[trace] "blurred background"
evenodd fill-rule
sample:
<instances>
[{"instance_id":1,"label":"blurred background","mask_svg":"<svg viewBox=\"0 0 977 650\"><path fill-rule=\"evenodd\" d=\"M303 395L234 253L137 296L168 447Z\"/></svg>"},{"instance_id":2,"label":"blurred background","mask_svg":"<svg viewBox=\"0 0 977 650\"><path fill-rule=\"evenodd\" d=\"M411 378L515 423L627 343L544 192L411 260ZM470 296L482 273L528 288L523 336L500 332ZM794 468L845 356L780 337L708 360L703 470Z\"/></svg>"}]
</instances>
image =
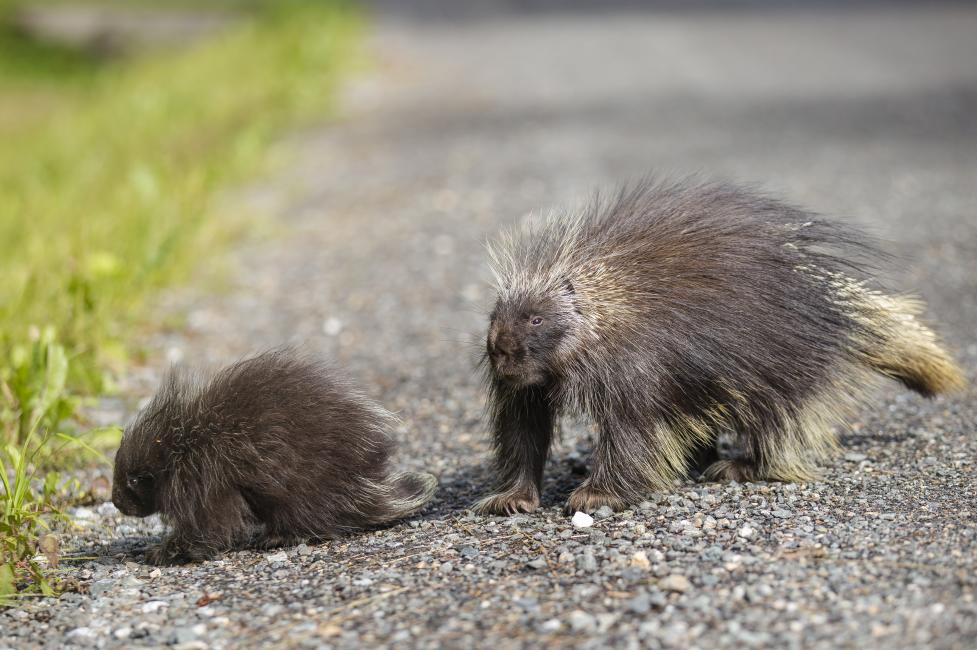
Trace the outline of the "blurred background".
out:
<instances>
[{"instance_id":1,"label":"blurred background","mask_svg":"<svg viewBox=\"0 0 977 650\"><path fill-rule=\"evenodd\" d=\"M481 327L489 298L482 243L498 229L530 212L583 199L593 189L648 173L700 174L754 182L805 206L854 221L880 236L900 259L888 281L924 295L956 351L973 360L977 283L977 7L964 3L755 0L728 1L382 0L360 3L325 0L56 0L0 0L0 389L4 474L29 487L7 502L0 591L46 584L38 565L16 564L37 548L37 515L94 489L58 480L90 447L109 448L118 435L119 410L99 415L94 396L124 392L126 377L170 347L184 355L235 356L269 339L317 339L420 427L446 431L462 420L476 430L479 393L468 369L457 369L460 336ZM206 298L196 311L159 307L163 289L192 285L204 296L220 281L223 253L248 240L247 263L222 282L247 289L238 303ZM270 222L300 235L276 253L254 243ZM471 436L427 441L433 457L462 456ZM422 397L431 392L464 410L464 415L436 409ZM276 143L285 141L295 154L281 159Z\"/></svg>"}]
</instances>

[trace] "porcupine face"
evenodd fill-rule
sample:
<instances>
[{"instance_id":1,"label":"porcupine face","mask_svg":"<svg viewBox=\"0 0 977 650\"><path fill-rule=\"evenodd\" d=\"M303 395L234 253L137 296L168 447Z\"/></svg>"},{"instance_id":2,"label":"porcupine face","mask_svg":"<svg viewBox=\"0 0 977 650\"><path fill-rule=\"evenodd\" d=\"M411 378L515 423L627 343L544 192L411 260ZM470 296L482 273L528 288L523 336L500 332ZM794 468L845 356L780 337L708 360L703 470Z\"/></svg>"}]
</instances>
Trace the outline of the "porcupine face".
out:
<instances>
[{"instance_id":1,"label":"porcupine face","mask_svg":"<svg viewBox=\"0 0 977 650\"><path fill-rule=\"evenodd\" d=\"M157 435L158 421L158 413L140 413L134 422L127 427L115 459L113 479L112 500L117 509L125 515L143 517L156 513L159 509L157 496L164 465L164 454L161 435Z\"/></svg>"},{"instance_id":2,"label":"porcupine face","mask_svg":"<svg viewBox=\"0 0 977 650\"><path fill-rule=\"evenodd\" d=\"M488 358L495 376L515 385L522 386L544 383L551 374L555 353L568 332L568 323L565 306L556 300L542 299L537 300L529 299L504 301L500 299L492 312L486 346Z\"/></svg>"},{"instance_id":3,"label":"porcupine face","mask_svg":"<svg viewBox=\"0 0 977 650\"><path fill-rule=\"evenodd\" d=\"M158 510L156 502L156 477L147 467L130 467L128 461L116 458L113 482L112 500L117 509L125 515L143 517L153 514Z\"/></svg>"}]
</instances>

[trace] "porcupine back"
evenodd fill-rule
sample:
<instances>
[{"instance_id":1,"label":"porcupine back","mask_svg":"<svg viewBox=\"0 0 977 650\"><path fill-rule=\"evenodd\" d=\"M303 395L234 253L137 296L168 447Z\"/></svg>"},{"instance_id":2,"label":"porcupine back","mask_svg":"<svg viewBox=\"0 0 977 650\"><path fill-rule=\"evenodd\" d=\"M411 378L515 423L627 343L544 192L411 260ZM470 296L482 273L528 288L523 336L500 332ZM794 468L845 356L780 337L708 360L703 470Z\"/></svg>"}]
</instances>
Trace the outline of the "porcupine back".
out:
<instances>
[{"instance_id":1,"label":"porcupine back","mask_svg":"<svg viewBox=\"0 0 977 650\"><path fill-rule=\"evenodd\" d=\"M962 376L931 330L917 319L921 306L914 299L889 296L871 287L864 274L881 256L861 233L757 193L722 184L662 183L647 180L625 189L609 200L597 199L579 213L536 219L503 237L491 250L501 301L573 293L574 325L561 347L553 399L564 407L596 413L611 408L640 427L659 427L662 444L656 459L644 459L646 479L660 488L686 470L697 449L712 444L720 431L735 431L761 462L760 475L788 480L812 477L812 462L836 445L834 428L866 395L879 372L927 395L961 386Z\"/></svg>"}]
</instances>

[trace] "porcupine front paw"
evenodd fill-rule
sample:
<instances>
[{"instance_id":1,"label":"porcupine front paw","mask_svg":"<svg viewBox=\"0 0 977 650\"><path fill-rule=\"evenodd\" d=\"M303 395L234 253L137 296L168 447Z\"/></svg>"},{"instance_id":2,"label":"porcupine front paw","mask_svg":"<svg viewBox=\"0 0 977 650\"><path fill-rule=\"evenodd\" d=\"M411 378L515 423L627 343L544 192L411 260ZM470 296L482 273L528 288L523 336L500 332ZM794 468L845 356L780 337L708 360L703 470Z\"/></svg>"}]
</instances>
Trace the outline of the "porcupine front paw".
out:
<instances>
[{"instance_id":1,"label":"porcupine front paw","mask_svg":"<svg viewBox=\"0 0 977 650\"><path fill-rule=\"evenodd\" d=\"M218 554L216 549L206 545L189 543L177 538L165 538L161 543L146 550L145 561L149 564L157 566L177 565L214 559Z\"/></svg>"},{"instance_id":2,"label":"porcupine front paw","mask_svg":"<svg viewBox=\"0 0 977 650\"><path fill-rule=\"evenodd\" d=\"M606 505L615 511L625 510L629 504L627 500L610 492L598 489L584 482L571 494L564 509L567 514L572 514L578 511L587 513L595 511Z\"/></svg>"},{"instance_id":3,"label":"porcupine front paw","mask_svg":"<svg viewBox=\"0 0 977 650\"><path fill-rule=\"evenodd\" d=\"M148 548L145 553L145 560L147 564L158 566L164 566L182 564L187 562L187 557L177 546L165 540L163 542L155 546Z\"/></svg>"},{"instance_id":4,"label":"porcupine front paw","mask_svg":"<svg viewBox=\"0 0 977 650\"><path fill-rule=\"evenodd\" d=\"M254 537L248 545L250 548L260 550L268 550L282 547L293 546L308 542L308 539L300 538L295 536L274 534L265 532Z\"/></svg>"},{"instance_id":5,"label":"porcupine front paw","mask_svg":"<svg viewBox=\"0 0 977 650\"><path fill-rule=\"evenodd\" d=\"M529 488L515 489L491 495L482 499L472 506L472 510L478 514L489 515L511 515L521 512L530 513L536 510L539 505L539 496L535 489Z\"/></svg>"},{"instance_id":6,"label":"porcupine front paw","mask_svg":"<svg viewBox=\"0 0 977 650\"><path fill-rule=\"evenodd\" d=\"M158 566L166 565L171 563L168 559L168 555L163 544L161 544L148 548L145 553L145 560L147 564Z\"/></svg>"}]
</instances>

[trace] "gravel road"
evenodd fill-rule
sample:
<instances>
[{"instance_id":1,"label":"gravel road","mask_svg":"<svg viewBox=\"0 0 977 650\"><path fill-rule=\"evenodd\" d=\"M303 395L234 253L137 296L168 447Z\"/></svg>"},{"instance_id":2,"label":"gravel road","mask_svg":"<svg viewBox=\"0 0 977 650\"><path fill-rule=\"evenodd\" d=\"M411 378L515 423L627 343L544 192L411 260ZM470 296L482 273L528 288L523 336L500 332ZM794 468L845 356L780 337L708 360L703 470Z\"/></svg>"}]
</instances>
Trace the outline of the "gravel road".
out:
<instances>
[{"instance_id":1,"label":"gravel road","mask_svg":"<svg viewBox=\"0 0 977 650\"><path fill-rule=\"evenodd\" d=\"M512 518L478 517L465 510L490 483L483 396L473 367L492 297L482 242L532 210L582 200L592 188L655 170L753 181L813 209L850 218L884 238L901 260L886 281L922 294L973 384L977 371L977 7L862 9L620 12L603 15L545 12L486 15L435 22L382 17L371 43L377 65L349 88L342 122L296 134L282 145L292 162L232 199L276 214L276 233L236 251L233 287L216 297L200 289L166 295L159 309L186 313L185 325L149 341L158 357L220 362L281 341L301 341L340 360L379 401L402 416L400 466L438 473L443 489L421 517L386 530L272 552L241 552L195 566L156 569L142 564L142 552L161 532L159 521L122 518L109 503L79 509L64 545L85 558L65 563L81 591L0 613L0 646L348 647L614 647L967 648L977 643L977 392L928 401L889 385L843 436L845 453L824 467L822 481L806 484L680 484L623 513L598 512L592 527L575 528L559 508L585 466L591 433L586 423L569 422L548 473L542 511ZM148 367L131 379L136 399L149 393L157 373Z\"/></svg>"}]
</instances>

